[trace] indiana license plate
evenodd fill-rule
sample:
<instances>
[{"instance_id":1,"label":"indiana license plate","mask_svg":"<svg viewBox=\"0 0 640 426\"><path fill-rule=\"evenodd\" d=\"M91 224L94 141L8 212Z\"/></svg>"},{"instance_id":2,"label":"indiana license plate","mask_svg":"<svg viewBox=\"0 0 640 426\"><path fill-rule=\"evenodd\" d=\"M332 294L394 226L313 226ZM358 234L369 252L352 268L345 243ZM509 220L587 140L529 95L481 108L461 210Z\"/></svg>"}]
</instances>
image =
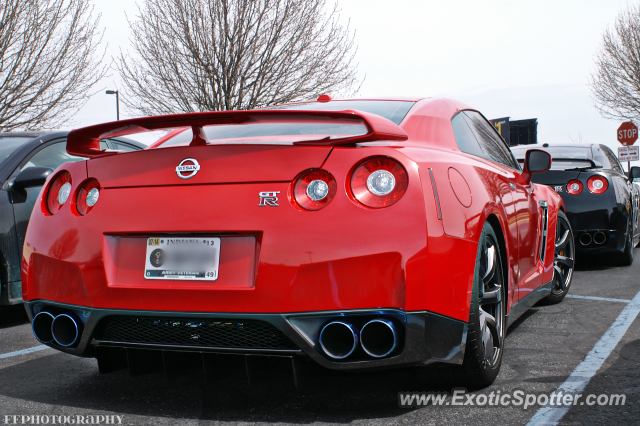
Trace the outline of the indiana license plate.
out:
<instances>
[{"instance_id":1,"label":"indiana license plate","mask_svg":"<svg viewBox=\"0 0 640 426\"><path fill-rule=\"evenodd\" d=\"M220 238L171 238L162 237L158 238L148 238L146 249L145 270L144 275L146 279L215 281L218 277L219 259L221 242Z\"/></svg>"}]
</instances>

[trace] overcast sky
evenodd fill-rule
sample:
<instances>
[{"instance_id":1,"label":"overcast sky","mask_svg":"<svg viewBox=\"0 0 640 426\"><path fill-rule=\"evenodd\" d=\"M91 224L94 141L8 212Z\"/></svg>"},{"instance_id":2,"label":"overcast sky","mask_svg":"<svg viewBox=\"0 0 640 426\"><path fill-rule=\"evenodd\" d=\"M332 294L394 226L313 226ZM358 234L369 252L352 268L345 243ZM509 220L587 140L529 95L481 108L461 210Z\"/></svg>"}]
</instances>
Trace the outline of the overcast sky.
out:
<instances>
[{"instance_id":1,"label":"overcast sky","mask_svg":"<svg viewBox=\"0 0 640 426\"><path fill-rule=\"evenodd\" d=\"M478 108L488 119L509 116L512 120L538 118L538 142L543 143L570 143L581 138L583 142L605 143L617 152L616 130L620 123L602 118L593 106L588 85L588 79L603 31L614 23L616 16L628 1L616 0L459 1L431 0L339 0L343 22L350 20L350 27L356 32L358 70L366 78L360 92L362 97L416 96L447 97L460 100ZM101 23L106 29L104 40L108 43L107 57L129 48L129 30L125 14L136 20L137 8L133 0L93 0L95 11L102 14ZM85 106L76 119L80 126L115 120L115 99L101 91ZM95 88L118 88L121 81L114 70L111 75Z\"/></svg>"}]
</instances>

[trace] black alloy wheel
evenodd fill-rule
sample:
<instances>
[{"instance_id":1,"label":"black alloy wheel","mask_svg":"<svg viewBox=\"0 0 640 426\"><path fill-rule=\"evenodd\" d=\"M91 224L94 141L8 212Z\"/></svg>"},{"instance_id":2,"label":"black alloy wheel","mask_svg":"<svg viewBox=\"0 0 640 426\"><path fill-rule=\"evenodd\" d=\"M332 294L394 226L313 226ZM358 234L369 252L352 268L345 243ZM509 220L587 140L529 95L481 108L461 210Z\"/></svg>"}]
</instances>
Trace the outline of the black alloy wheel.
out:
<instances>
[{"instance_id":1,"label":"black alloy wheel","mask_svg":"<svg viewBox=\"0 0 640 426\"><path fill-rule=\"evenodd\" d=\"M503 283L498 245L491 235L487 235L482 249L481 256L480 270L482 278L482 285L480 286L479 303L479 312L480 328L482 331L482 342L485 353L486 359L490 366L494 366L500 358L502 342L504 335L504 308L502 286Z\"/></svg>"},{"instance_id":2,"label":"black alloy wheel","mask_svg":"<svg viewBox=\"0 0 640 426\"><path fill-rule=\"evenodd\" d=\"M622 266L629 266L633 263L634 257L634 234L632 218L630 217L627 222L627 231L625 237L625 248L622 254L617 263Z\"/></svg>"},{"instance_id":3,"label":"black alloy wheel","mask_svg":"<svg viewBox=\"0 0 640 426\"><path fill-rule=\"evenodd\" d=\"M465 353L463 365L452 367L454 374L463 385L470 389L476 389L488 386L494 381L499 372L502 359L506 329L506 282L498 238L492 226L486 222L480 238L475 270Z\"/></svg>"},{"instance_id":4,"label":"black alloy wheel","mask_svg":"<svg viewBox=\"0 0 640 426\"><path fill-rule=\"evenodd\" d=\"M571 227L565 214L561 211L558 212L557 224L555 240L554 265L554 271L551 292L548 296L541 300L540 304L555 304L561 302L568 292L572 281L575 262L575 242Z\"/></svg>"}]
</instances>

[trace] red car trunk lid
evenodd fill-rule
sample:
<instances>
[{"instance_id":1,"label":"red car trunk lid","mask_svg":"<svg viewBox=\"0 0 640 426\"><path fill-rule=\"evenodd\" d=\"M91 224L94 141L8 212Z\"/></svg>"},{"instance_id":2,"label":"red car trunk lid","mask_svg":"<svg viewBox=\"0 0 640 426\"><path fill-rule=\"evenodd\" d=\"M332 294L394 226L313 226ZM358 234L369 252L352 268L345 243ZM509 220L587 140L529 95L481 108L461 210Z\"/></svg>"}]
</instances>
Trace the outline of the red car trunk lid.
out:
<instances>
[{"instance_id":1,"label":"red car trunk lid","mask_svg":"<svg viewBox=\"0 0 640 426\"><path fill-rule=\"evenodd\" d=\"M88 161L88 176L97 179L103 188L211 184L229 184L234 183L291 181L301 172L308 169L320 167L328 156L332 148L328 146L245 145L202 145L152 149L95 158ZM184 159L194 159L200 167L198 171L188 179L180 178L176 170Z\"/></svg>"}]
</instances>

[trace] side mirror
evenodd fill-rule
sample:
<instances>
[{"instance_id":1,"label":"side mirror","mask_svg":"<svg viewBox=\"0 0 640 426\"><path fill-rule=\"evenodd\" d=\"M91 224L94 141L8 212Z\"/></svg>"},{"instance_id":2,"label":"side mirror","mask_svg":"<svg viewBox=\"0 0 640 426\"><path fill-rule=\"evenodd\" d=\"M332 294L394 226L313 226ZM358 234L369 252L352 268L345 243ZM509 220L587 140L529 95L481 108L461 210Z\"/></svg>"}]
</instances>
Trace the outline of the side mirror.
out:
<instances>
[{"instance_id":1,"label":"side mirror","mask_svg":"<svg viewBox=\"0 0 640 426\"><path fill-rule=\"evenodd\" d=\"M531 175L534 173L540 173L548 171L551 167L552 159L551 155L546 151L535 149L527 150L524 163L524 169L522 175L527 184L531 182Z\"/></svg>"},{"instance_id":2,"label":"side mirror","mask_svg":"<svg viewBox=\"0 0 640 426\"><path fill-rule=\"evenodd\" d=\"M45 167L30 167L21 171L18 175L13 182L13 188L27 188L32 187L43 186L47 178L53 171L53 169Z\"/></svg>"},{"instance_id":3,"label":"side mirror","mask_svg":"<svg viewBox=\"0 0 640 426\"><path fill-rule=\"evenodd\" d=\"M640 179L640 167L632 167L630 170L629 174L629 178L632 182L636 179Z\"/></svg>"}]
</instances>

